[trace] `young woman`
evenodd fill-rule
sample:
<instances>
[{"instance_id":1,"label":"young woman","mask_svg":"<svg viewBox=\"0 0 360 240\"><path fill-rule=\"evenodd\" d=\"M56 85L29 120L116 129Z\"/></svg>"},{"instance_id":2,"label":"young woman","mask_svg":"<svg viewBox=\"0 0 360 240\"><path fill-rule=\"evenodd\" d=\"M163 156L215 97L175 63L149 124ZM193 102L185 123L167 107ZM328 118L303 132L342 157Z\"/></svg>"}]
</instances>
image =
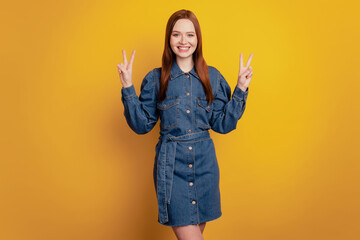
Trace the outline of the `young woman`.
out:
<instances>
[{"instance_id":1,"label":"young woman","mask_svg":"<svg viewBox=\"0 0 360 240\"><path fill-rule=\"evenodd\" d=\"M155 125L160 117L160 137L155 149L155 158L153 172L154 182L158 205L158 222L164 225L171 226L178 239L203 239L202 235L206 222L219 218L222 214L221 209L219 183L219 169L213 142L209 134L209 129L219 133L227 133L235 129L238 121L244 112L252 74L250 64L253 54L249 58L245 67L243 65L243 57L240 53L240 67L238 81L231 98L231 89L224 77L216 68L206 64L202 54L202 38L199 24L195 15L190 10L179 10L169 18L166 29L164 49L161 68L155 68L146 75L141 84L141 92L138 98L132 82L132 68L135 54L134 50L128 64L124 49L123 51L124 62L117 65L123 87L121 91L125 118L131 129L138 134L144 134L150 131Z\"/></svg>"}]
</instances>

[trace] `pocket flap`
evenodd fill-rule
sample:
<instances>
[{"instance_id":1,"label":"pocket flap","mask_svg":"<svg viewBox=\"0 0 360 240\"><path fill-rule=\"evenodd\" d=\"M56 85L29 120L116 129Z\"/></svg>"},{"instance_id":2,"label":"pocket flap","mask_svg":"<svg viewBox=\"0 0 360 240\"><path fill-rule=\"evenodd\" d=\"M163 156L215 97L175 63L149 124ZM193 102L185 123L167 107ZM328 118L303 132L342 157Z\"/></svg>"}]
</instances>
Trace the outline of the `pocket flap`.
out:
<instances>
[{"instance_id":1,"label":"pocket flap","mask_svg":"<svg viewBox=\"0 0 360 240\"><path fill-rule=\"evenodd\" d=\"M197 98L197 104L206 110L207 112L211 112L213 110L213 106L208 104L208 101L205 99L201 99Z\"/></svg>"},{"instance_id":2,"label":"pocket flap","mask_svg":"<svg viewBox=\"0 0 360 240\"><path fill-rule=\"evenodd\" d=\"M161 109L162 110L166 110L178 104L179 104L179 99L178 97L176 98L167 98L162 101L157 103L157 108Z\"/></svg>"}]
</instances>

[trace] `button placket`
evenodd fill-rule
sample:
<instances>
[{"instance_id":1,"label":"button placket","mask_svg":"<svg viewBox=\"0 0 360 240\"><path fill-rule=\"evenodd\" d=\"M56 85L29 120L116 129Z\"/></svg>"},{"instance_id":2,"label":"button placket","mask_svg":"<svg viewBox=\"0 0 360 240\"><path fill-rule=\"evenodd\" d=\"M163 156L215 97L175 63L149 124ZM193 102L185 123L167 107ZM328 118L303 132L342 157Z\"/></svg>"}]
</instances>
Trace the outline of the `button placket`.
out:
<instances>
[{"instance_id":1,"label":"button placket","mask_svg":"<svg viewBox=\"0 0 360 240\"><path fill-rule=\"evenodd\" d=\"M196 196L194 182L195 170L192 163L190 163L188 164L189 170L189 174L187 179L189 188L189 195L190 199L189 199L191 203L195 208L191 210L192 219L195 221L197 213L196 203L197 205ZM188 146L189 151L193 151L193 147L192 146ZM190 159L193 159L194 156L191 152L190 155ZM191 169L193 170L190 170Z\"/></svg>"},{"instance_id":2,"label":"button placket","mask_svg":"<svg viewBox=\"0 0 360 240\"><path fill-rule=\"evenodd\" d=\"M184 101L184 110L183 110L185 113L186 122L184 122L184 126L188 129L184 130L188 133L192 133L193 117L192 107L191 90L191 80L190 75L189 73L185 73L184 76L184 85L185 95L190 97L186 97Z\"/></svg>"}]
</instances>

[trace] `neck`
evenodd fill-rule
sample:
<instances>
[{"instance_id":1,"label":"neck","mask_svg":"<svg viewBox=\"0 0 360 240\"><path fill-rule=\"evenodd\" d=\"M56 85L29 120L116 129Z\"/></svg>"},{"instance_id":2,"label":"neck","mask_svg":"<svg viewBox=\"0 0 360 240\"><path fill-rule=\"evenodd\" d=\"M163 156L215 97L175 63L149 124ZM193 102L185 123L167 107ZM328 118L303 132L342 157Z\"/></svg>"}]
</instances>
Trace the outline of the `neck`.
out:
<instances>
[{"instance_id":1,"label":"neck","mask_svg":"<svg viewBox=\"0 0 360 240\"><path fill-rule=\"evenodd\" d=\"M177 63L180 68L183 72L190 72L192 69L194 65L194 62L192 56L188 58L183 59L185 58L178 58L177 56L176 61Z\"/></svg>"}]
</instances>

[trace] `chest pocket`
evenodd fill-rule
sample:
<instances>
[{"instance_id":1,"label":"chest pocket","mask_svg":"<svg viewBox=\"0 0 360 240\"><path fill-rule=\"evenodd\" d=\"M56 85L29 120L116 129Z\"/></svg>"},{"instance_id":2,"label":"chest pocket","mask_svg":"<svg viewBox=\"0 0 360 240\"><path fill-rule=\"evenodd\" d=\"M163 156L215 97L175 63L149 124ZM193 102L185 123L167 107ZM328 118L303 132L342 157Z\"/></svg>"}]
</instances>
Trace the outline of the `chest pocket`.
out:
<instances>
[{"instance_id":1,"label":"chest pocket","mask_svg":"<svg viewBox=\"0 0 360 240\"><path fill-rule=\"evenodd\" d=\"M210 121L213 109L213 104L212 102L209 106L207 99L197 98L196 103L197 101L196 108L196 121L197 125L205 129L209 129L211 128L210 123Z\"/></svg>"},{"instance_id":2,"label":"chest pocket","mask_svg":"<svg viewBox=\"0 0 360 240\"><path fill-rule=\"evenodd\" d=\"M167 98L157 103L157 108L159 109L160 117L160 125L161 127L166 129L170 129L178 125L179 123L179 101L180 101L179 97L174 97L172 98Z\"/></svg>"}]
</instances>

